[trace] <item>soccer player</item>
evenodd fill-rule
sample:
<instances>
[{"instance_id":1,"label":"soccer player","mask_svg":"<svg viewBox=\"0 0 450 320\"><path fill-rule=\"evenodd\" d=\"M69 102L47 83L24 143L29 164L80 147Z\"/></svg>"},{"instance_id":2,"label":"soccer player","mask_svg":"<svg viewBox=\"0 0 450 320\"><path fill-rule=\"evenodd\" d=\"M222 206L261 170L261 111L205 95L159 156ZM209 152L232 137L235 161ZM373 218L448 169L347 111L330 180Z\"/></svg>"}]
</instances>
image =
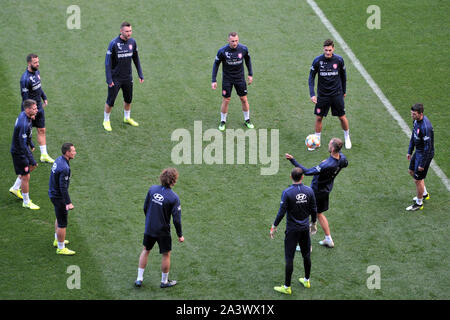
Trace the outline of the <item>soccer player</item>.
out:
<instances>
[{"instance_id":1,"label":"soccer player","mask_svg":"<svg viewBox=\"0 0 450 320\"><path fill-rule=\"evenodd\" d=\"M285 249L285 281L283 286L275 286L273 290L286 294L292 294L291 281L293 270L293 263L297 244L300 245L304 266L305 274L305 278L299 278L300 283L306 288L310 288L310 279L311 261L310 256L311 248L309 215L313 224L316 222L317 210L314 192L310 187L306 186L302 183L303 177L303 169L295 167L291 173L292 185L283 191L279 210L270 230L270 235L273 240L278 225L287 212L285 239L284 243Z\"/></svg>"},{"instance_id":2,"label":"soccer player","mask_svg":"<svg viewBox=\"0 0 450 320\"><path fill-rule=\"evenodd\" d=\"M144 211L146 218L144 237L143 243L144 247L140 255L137 280L135 282L135 287L142 287L143 276L148 260L148 256L154 245L157 241L159 247L159 251L162 256L161 268L162 274L160 287L165 288L172 287L178 283L174 280L169 280L168 276L170 268L170 262L172 243L170 228L170 221L171 215L175 227L179 243L184 242L184 238L182 234L181 215L181 209L179 197L172 189L176 183L178 178L178 171L174 168L168 168L163 170L160 176L161 185L155 185L151 186L146 197L144 205Z\"/></svg>"},{"instance_id":3,"label":"soccer player","mask_svg":"<svg viewBox=\"0 0 450 320\"><path fill-rule=\"evenodd\" d=\"M12 138L12 142L10 150L12 157L15 171L18 176L13 186L8 191L23 201L22 207L37 211L40 207L33 203L29 196L29 189L30 173L38 166L32 154L35 148L32 142L32 122L35 118L38 111L37 105L35 101L30 99L24 101L22 106L24 110L20 113L16 121Z\"/></svg>"},{"instance_id":4,"label":"soccer player","mask_svg":"<svg viewBox=\"0 0 450 320\"><path fill-rule=\"evenodd\" d=\"M323 45L324 54L316 57L313 62L310 70L309 79L309 87L311 100L315 105L314 115L316 115L315 126L315 134L321 139L323 117L326 117L331 106L332 115L338 117L341 123L341 126L344 131L345 143L346 149L351 149L352 145L349 132L349 124L345 112L344 99L346 95L346 68L342 57L334 53L334 42L328 38ZM315 80L316 74L318 74L317 93L317 97L314 90ZM315 149L307 149L311 151Z\"/></svg>"},{"instance_id":5,"label":"soccer player","mask_svg":"<svg viewBox=\"0 0 450 320\"><path fill-rule=\"evenodd\" d=\"M413 177L416 187L416 195L413 199L414 203L410 206L405 209L409 211L423 210L423 199L428 200L430 197L425 186L424 180L427 174L428 169L434 156L434 131L430 121L423 113L424 109L423 104L417 103L411 107L411 116L414 121L407 156L408 161L410 161L409 170L410 175ZM417 149L413 155L414 148Z\"/></svg>"},{"instance_id":6,"label":"soccer player","mask_svg":"<svg viewBox=\"0 0 450 320\"><path fill-rule=\"evenodd\" d=\"M211 86L214 91L217 87L217 75L219 66L223 61L222 74L222 95L223 97L221 107L221 121L219 125L219 130L224 132L226 124L229 103L233 86L235 87L237 93L240 98L242 106L242 110L244 115L244 125L251 129L255 127L250 120L249 104L247 97L247 84L245 80L245 75L243 63L245 60L248 72L247 80L249 85L253 82L253 73L250 55L246 46L239 43L239 36L235 31L228 34L228 44L219 49L214 62L212 72L212 82Z\"/></svg>"},{"instance_id":7,"label":"soccer player","mask_svg":"<svg viewBox=\"0 0 450 320\"><path fill-rule=\"evenodd\" d=\"M22 101L22 112L24 109L24 100L31 99L35 101L37 105L38 111L35 118L32 122L33 126L37 128L37 140L41 151L40 161L43 162L53 163L55 161L48 154L47 150L46 139L45 116L44 107L48 106L48 100L41 86L41 79L39 69L39 57L35 54L29 54L26 59L27 61L27 68L21 77L20 82ZM42 105L42 99L44 103Z\"/></svg>"},{"instance_id":8,"label":"soccer player","mask_svg":"<svg viewBox=\"0 0 450 320\"><path fill-rule=\"evenodd\" d=\"M74 205L73 205L68 192L71 176L71 171L69 161L74 158L77 152L73 144L71 143L64 143L61 149L62 155L57 158L52 167L49 180L49 187L48 194L50 199L54 206L56 218L55 225L55 237L53 245L56 249L56 254L63 255L75 255L75 251L69 249L64 246L70 242L65 239L68 220L68 211L74 209Z\"/></svg>"},{"instance_id":9,"label":"soccer player","mask_svg":"<svg viewBox=\"0 0 450 320\"><path fill-rule=\"evenodd\" d=\"M330 157L324 160L318 165L308 169L297 162L291 154L286 154L286 159L290 160L295 167L300 167L303 171L304 175L308 176L313 175L311 187L314 191L317 205L318 219L321 226L325 234L325 239L319 242L320 245L332 248L335 246L330 231L328 220L323 213L329 209L329 195L332 190L335 178L343 168L348 167L348 162L346 157L341 151L343 143L339 138L332 138L328 145L328 150L330 154ZM317 232L317 228L314 222L311 227L311 234L315 234Z\"/></svg>"},{"instance_id":10,"label":"soccer player","mask_svg":"<svg viewBox=\"0 0 450 320\"><path fill-rule=\"evenodd\" d=\"M131 109L131 105L133 94L133 85L131 61L132 59L137 70L140 83L144 83L144 78L140 62L136 41L131 37L132 33L132 28L131 24L127 22L122 22L120 30L120 35L113 39L110 43L108 47L105 59L105 63L106 81L108 85L108 95L105 105L103 126L106 131L112 131L110 120L110 114L116 98L120 89L122 89L124 104L124 123L137 127L139 124L130 117Z\"/></svg>"}]
</instances>

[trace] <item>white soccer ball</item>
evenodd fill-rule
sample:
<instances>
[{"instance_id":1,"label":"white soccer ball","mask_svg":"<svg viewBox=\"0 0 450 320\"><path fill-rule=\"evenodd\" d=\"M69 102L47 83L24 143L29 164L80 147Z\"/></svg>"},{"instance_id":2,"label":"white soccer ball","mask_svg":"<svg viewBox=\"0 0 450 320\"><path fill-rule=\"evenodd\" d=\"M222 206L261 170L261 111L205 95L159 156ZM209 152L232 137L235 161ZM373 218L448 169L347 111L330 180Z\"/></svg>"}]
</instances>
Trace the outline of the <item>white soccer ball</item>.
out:
<instances>
[{"instance_id":1,"label":"white soccer ball","mask_svg":"<svg viewBox=\"0 0 450 320\"><path fill-rule=\"evenodd\" d=\"M311 134L306 137L305 142L306 146L310 149L315 149L320 146L320 140L318 136L314 134Z\"/></svg>"}]
</instances>

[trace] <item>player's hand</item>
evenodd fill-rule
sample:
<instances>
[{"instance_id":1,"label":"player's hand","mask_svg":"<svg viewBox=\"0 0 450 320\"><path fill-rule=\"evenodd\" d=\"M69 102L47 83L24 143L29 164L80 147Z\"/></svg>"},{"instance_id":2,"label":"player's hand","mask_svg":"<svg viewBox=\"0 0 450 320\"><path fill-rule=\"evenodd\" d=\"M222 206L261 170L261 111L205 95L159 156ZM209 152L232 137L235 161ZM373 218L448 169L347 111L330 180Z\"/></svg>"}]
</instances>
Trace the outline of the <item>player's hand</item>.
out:
<instances>
[{"instance_id":1,"label":"player's hand","mask_svg":"<svg viewBox=\"0 0 450 320\"><path fill-rule=\"evenodd\" d=\"M419 166L418 169L418 171L423 171L424 169L424 168Z\"/></svg>"},{"instance_id":2,"label":"player's hand","mask_svg":"<svg viewBox=\"0 0 450 320\"><path fill-rule=\"evenodd\" d=\"M44 106L45 108L48 104L48 100L44 100L43 108Z\"/></svg>"},{"instance_id":3,"label":"player's hand","mask_svg":"<svg viewBox=\"0 0 450 320\"><path fill-rule=\"evenodd\" d=\"M113 87L114 86L114 82L110 82L112 83L107 85L110 87Z\"/></svg>"},{"instance_id":4,"label":"player's hand","mask_svg":"<svg viewBox=\"0 0 450 320\"><path fill-rule=\"evenodd\" d=\"M178 238L178 240L180 243L184 242L184 236L182 236Z\"/></svg>"},{"instance_id":5,"label":"player's hand","mask_svg":"<svg viewBox=\"0 0 450 320\"><path fill-rule=\"evenodd\" d=\"M293 156L287 153L285 155L286 159L290 160L293 159Z\"/></svg>"},{"instance_id":6,"label":"player's hand","mask_svg":"<svg viewBox=\"0 0 450 320\"><path fill-rule=\"evenodd\" d=\"M211 85L211 87L214 91L217 87L217 82L212 82Z\"/></svg>"},{"instance_id":7,"label":"player's hand","mask_svg":"<svg viewBox=\"0 0 450 320\"><path fill-rule=\"evenodd\" d=\"M253 77L252 76L248 76L248 85L251 85L253 81Z\"/></svg>"},{"instance_id":8,"label":"player's hand","mask_svg":"<svg viewBox=\"0 0 450 320\"><path fill-rule=\"evenodd\" d=\"M70 210L74 209L74 205L71 203L66 205L66 209L67 211Z\"/></svg>"},{"instance_id":9,"label":"player's hand","mask_svg":"<svg viewBox=\"0 0 450 320\"><path fill-rule=\"evenodd\" d=\"M407 154L407 160L410 161L411 159L411 154Z\"/></svg>"},{"instance_id":10,"label":"player's hand","mask_svg":"<svg viewBox=\"0 0 450 320\"><path fill-rule=\"evenodd\" d=\"M343 95L344 99L346 97L346 93L344 93Z\"/></svg>"},{"instance_id":11,"label":"player's hand","mask_svg":"<svg viewBox=\"0 0 450 320\"><path fill-rule=\"evenodd\" d=\"M313 223L310 223L310 234L313 235L317 233L317 222Z\"/></svg>"},{"instance_id":12,"label":"player's hand","mask_svg":"<svg viewBox=\"0 0 450 320\"><path fill-rule=\"evenodd\" d=\"M38 166L37 162L35 165L30 165L29 168L29 172L31 172Z\"/></svg>"},{"instance_id":13,"label":"player's hand","mask_svg":"<svg viewBox=\"0 0 450 320\"><path fill-rule=\"evenodd\" d=\"M142 83L144 82L144 79L140 78L139 77L139 82Z\"/></svg>"},{"instance_id":14,"label":"player's hand","mask_svg":"<svg viewBox=\"0 0 450 320\"><path fill-rule=\"evenodd\" d=\"M270 235L271 239L274 239L275 231L276 233L277 229L276 227L272 225L270 229Z\"/></svg>"},{"instance_id":15,"label":"player's hand","mask_svg":"<svg viewBox=\"0 0 450 320\"><path fill-rule=\"evenodd\" d=\"M317 97L316 96L312 96L311 99L311 101L315 104L317 104Z\"/></svg>"}]
</instances>

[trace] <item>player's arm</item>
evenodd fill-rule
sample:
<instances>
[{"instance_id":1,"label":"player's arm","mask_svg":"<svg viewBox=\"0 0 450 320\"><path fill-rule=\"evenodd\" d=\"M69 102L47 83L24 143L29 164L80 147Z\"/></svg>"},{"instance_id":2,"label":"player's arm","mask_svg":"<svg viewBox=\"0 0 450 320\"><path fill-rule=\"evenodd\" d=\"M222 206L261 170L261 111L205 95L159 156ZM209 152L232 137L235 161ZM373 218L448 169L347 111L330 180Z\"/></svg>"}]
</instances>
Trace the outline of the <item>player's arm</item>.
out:
<instances>
[{"instance_id":1,"label":"player's arm","mask_svg":"<svg viewBox=\"0 0 450 320\"><path fill-rule=\"evenodd\" d=\"M30 164L35 165L36 163L33 157L31 150L29 146L29 142L31 134L31 129L29 133L27 130L27 127L22 123L18 122L16 126L19 126L19 132L18 136L20 148L25 155L28 159Z\"/></svg>"},{"instance_id":2,"label":"player's arm","mask_svg":"<svg viewBox=\"0 0 450 320\"><path fill-rule=\"evenodd\" d=\"M342 87L344 98L346 95L346 84L347 80L346 69L343 58L342 60L341 58L341 62L340 67L341 69L339 73L341 80Z\"/></svg>"},{"instance_id":3,"label":"player's arm","mask_svg":"<svg viewBox=\"0 0 450 320\"><path fill-rule=\"evenodd\" d=\"M144 208L143 206L144 215L147 215L147 213L151 197L150 190L149 190L147 194L146 198L144 202Z\"/></svg>"},{"instance_id":4,"label":"player's arm","mask_svg":"<svg viewBox=\"0 0 450 320\"><path fill-rule=\"evenodd\" d=\"M310 94L311 101L316 104L317 103L317 99L314 88L315 84L315 78L317 73L317 69L316 60L314 60L312 65L311 65L308 82Z\"/></svg>"},{"instance_id":5,"label":"player's arm","mask_svg":"<svg viewBox=\"0 0 450 320\"><path fill-rule=\"evenodd\" d=\"M173 223L175 227L179 242L183 242L184 240L183 234L182 233L181 214L181 207L180 202L178 197L174 203L171 214L172 214L173 219Z\"/></svg>"},{"instance_id":6,"label":"player's arm","mask_svg":"<svg viewBox=\"0 0 450 320\"><path fill-rule=\"evenodd\" d=\"M20 81L20 85L22 100L22 104L25 100L29 99L29 91L30 89L28 83L28 79L24 77L22 77Z\"/></svg>"},{"instance_id":7,"label":"player's arm","mask_svg":"<svg viewBox=\"0 0 450 320\"><path fill-rule=\"evenodd\" d=\"M283 191L281 198L280 205L277 215L271 227L270 231L270 235L273 240L274 234L277 230L277 227L281 221L284 217L286 213L288 204L288 200L286 191Z\"/></svg>"},{"instance_id":8,"label":"player's arm","mask_svg":"<svg viewBox=\"0 0 450 320\"><path fill-rule=\"evenodd\" d=\"M112 42L109 44L105 58L105 67L106 81L108 85L110 87L114 85L112 78L112 56L115 50L114 41L110 41Z\"/></svg>"},{"instance_id":9,"label":"player's arm","mask_svg":"<svg viewBox=\"0 0 450 320\"><path fill-rule=\"evenodd\" d=\"M304 175L308 176L313 175L317 175L321 173L319 172L322 172L324 168L323 169L322 163L316 166L311 168L307 168L300 164L294 159L296 158L291 158L293 159L289 159L294 166L297 167L301 168L303 171Z\"/></svg>"},{"instance_id":10,"label":"player's arm","mask_svg":"<svg viewBox=\"0 0 450 320\"><path fill-rule=\"evenodd\" d=\"M411 136L408 150L407 157L408 161L411 160L411 156L414 150L415 145L414 142L414 126L411 134Z\"/></svg>"},{"instance_id":11,"label":"player's arm","mask_svg":"<svg viewBox=\"0 0 450 320\"><path fill-rule=\"evenodd\" d=\"M316 223L317 221L317 207L315 195L313 191L312 191L310 195L311 199L310 203L310 207L311 221L312 223Z\"/></svg>"},{"instance_id":12,"label":"player's arm","mask_svg":"<svg viewBox=\"0 0 450 320\"><path fill-rule=\"evenodd\" d=\"M31 134L27 136L27 144L32 152L33 150L34 152L35 148L34 144L32 140Z\"/></svg>"},{"instance_id":13,"label":"player's arm","mask_svg":"<svg viewBox=\"0 0 450 320\"><path fill-rule=\"evenodd\" d=\"M211 86L214 91L217 87L217 75L218 71L221 61L221 51L219 50L216 56L213 64L212 73L212 82Z\"/></svg>"},{"instance_id":14,"label":"player's arm","mask_svg":"<svg viewBox=\"0 0 450 320\"><path fill-rule=\"evenodd\" d=\"M65 169L60 172L58 177L59 183L59 187L62 197L67 209L72 209L73 205L68 192L70 178L70 174L69 169Z\"/></svg>"},{"instance_id":15,"label":"player's arm","mask_svg":"<svg viewBox=\"0 0 450 320\"><path fill-rule=\"evenodd\" d=\"M250 85L252 83L253 79L253 71L252 67L251 58L248 52L248 48L244 57L244 60L247 67L248 73L248 84Z\"/></svg>"},{"instance_id":16,"label":"player's arm","mask_svg":"<svg viewBox=\"0 0 450 320\"><path fill-rule=\"evenodd\" d=\"M287 159L296 167L298 167L302 169L304 173L308 170L310 169L308 169L297 162L295 158L291 155L290 154L286 154L286 159Z\"/></svg>"},{"instance_id":17,"label":"player's arm","mask_svg":"<svg viewBox=\"0 0 450 320\"><path fill-rule=\"evenodd\" d=\"M431 128L426 125L428 124L424 123L422 130L424 147L423 156L420 163L419 164L419 168L424 168L426 163L431 159L432 141L432 136Z\"/></svg>"},{"instance_id":18,"label":"player's arm","mask_svg":"<svg viewBox=\"0 0 450 320\"><path fill-rule=\"evenodd\" d=\"M144 80L144 78L140 62L137 45L135 41L134 46L134 50L132 58L138 73L138 74L141 84Z\"/></svg>"}]
</instances>

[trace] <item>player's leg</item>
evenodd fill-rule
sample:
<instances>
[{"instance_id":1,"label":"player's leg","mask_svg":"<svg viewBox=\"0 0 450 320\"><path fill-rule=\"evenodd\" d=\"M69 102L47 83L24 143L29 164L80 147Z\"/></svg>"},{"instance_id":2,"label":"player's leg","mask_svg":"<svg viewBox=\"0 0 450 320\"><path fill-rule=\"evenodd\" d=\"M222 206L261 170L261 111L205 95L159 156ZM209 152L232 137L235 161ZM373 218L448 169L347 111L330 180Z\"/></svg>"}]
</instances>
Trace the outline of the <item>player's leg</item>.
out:
<instances>
[{"instance_id":1,"label":"player's leg","mask_svg":"<svg viewBox=\"0 0 450 320\"><path fill-rule=\"evenodd\" d=\"M136 127L140 125L139 124L131 118L131 106L133 95L133 82L131 81L129 82L125 82L121 84L124 102L124 123L126 123Z\"/></svg>"},{"instance_id":2,"label":"player's leg","mask_svg":"<svg viewBox=\"0 0 450 320\"><path fill-rule=\"evenodd\" d=\"M246 128L253 129L254 127L255 126L251 123L250 118L249 104L247 96L248 91L247 90L247 85L245 81L241 82L237 83L234 85L236 89L236 91L241 101L242 109L244 117L244 125L248 127Z\"/></svg>"},{"instance_id":3,"label":"player's leg","mask_svg":"<svg viewBox=\"0 0 450 320\"><path fill-rule=\"evenodd\" d=\"M144 234L143 242L143 246L144 246L142 250L139 258L138 271L137 280L136 278L135 285L137 287L141 287L142 285L143 279L143 275L148 262L148 260L149 254L153 247L156 242L156 238L152 237L148 235Z\"/></svg>"},{"instance_id":4,"label":"player's leg","mask_svg":"<svg viewBox=\"0 0 450 320\"><path fill-rule=\"evenodd\" d=\"M412 199L414 200L414 204L406 208L407 211L414 211L423 209L423 202L424 198L428 199L430 198L425 186L424 180L426 177L429 167L431 163L431 160L427 162L424 166L422 170L419 170L419 165L422 161L422 156L416 152L413 155L410 162L410 172L413 167L414 169L413 178L415 183L416 189L416 196Z\"/></svg>"},{"instance_id":5,"label":"player's leg","mask_svg":"<svg viewBox=\"0 0 450 320\"><path fill-rule=\"evenodd\" d=\"M106 131L112 131L112 129L110 123L110 115L115 102L115 100L120 89L120 83L117 81L112 87L108 87L107 99L106 100L104 110L104 115L103 126Z\"/></svg>"},{"instance_id":6,"label":"player's leg","mask_svg":"<svg viewBox=\"0 0 450 320\"><path fill-rule=\"evenodd\" d=\"M293 270L293 263L295 255L296 246L298 241L299 236L297 231L290 231L286 232L284 241L285 261L285 278L284 285L274 287L275 291L286 294L291 294L292 292L291 286L291 282Z\"/></svg>"},{"instance_id":7,"label":"player's leg","mask_svg":"<svg viewBox=\"0 0 450 320\"><path fill-rule=\"evenodd\" d=\"M323 117L324 116L316 115L315 126L315 133L319 138L319 140L321 136Z\"/></svg>"},{"instance_id":8,"label":"player's leg","mask_svg":"<svg viewBox=\"0 0 450 320\"><path fill-rule=\"evenodd\" d=\"M226 127L226 125L228 110L230 100L232 89L232 83L224 79L222 83L222 98L220 116L221 120L218 128L220 131L224 131Z\"/></svg>"},{"instance_id":9,"label":"player's leg","mask_svg":"<svg viewBox=\"0 0 450 320\"><path fill-rule=\"evenodd\" d=\"M58 247L58 221L59 220L55 219L55 225L54 229L55 231L53 245L54 247ZM65 239L65 234L64 237L64 245L68 244L69 242L69 241Z\"/></svg>"},{"instance_id":10,"label":"player's leg","mask_svg":"<svg viewBox=\"0 0 450 320\"><path fill-rule=\"evenodd\" d=\"M328 221L324 213L328 210L329 206L329 194L318 194L317 196L316 194L317 212L318 210L317 219L318 221L323 230L325 235L325 239L319 242L320 245L326 246L330 248L334 248L334 243L332 238Z\"/></svg>"},{"instance_id":11,"label":"player's leg","mask_svg":"<svg viewBox=\"0 0 450 320\"><path fill-rule=\"evenodd\" d=\"M23 156L13 157L13 160L16 173L20 175L21 179L21 193L23 200L22 206L29 209L36 210L40 209L40 207L34 204L29 197L29 188L30 174L36 166L30 166L28 160Z\"/></svg>"},{"instance_id":12,"label":"player's leg","mask_svg":"<svg viewBox=\"0 0 450 320\"><path fill-rule=\"evenodd\" d=\"M345 148L347 149L351 149L352 145L349 132L349 124L346 115L342 115L344 116L340 116L339 118L341 125L342 128L344 132L345 144Z\"/></svg>"},{"instance_id":13,"label":"player's leg","mask_svg":"<svg viewBox=\"0 0 450 320\"><path fill-rule=\"evenodd\" d=\"M67 243L65 239L66 237L66 233L68 221L68 214L65 203L62 200L51 198L50 199L54 206L56 219L55 225L56 231L56 236L57 244L56 254L61 255L74 255L76 252L67 248L65 245Z\"/></svg>"},{"instance_id":14,"label":"player's leg","mask_svg":"<svg viewBox=\"0 0 450 320\"><path fill-rule=\"evenodd\" d=\"M38 112L36 115L34 120L32 121L33 127L36 127L37 131L37 141L41 152L40 161L43 162L53 163L55 161L48 154L47 150L46 139L45 116L45 112L43 108L39 108Z\"/></svg>"},{"instance_id":15,"label":"player's leg","mask_svg":"<svg viewBox=\"0 0 450 320\"><path fill-rule=\"evenodd\" d=\"M344 132L345 148L347 149L351 149L352 145L350 138L349 129L349 125L348 120L346 116L344 99L343 95L337 95L339 96L334 96L333 95L331 104L332 114L333 116L337 116L339 118L341 126Z\"/></svg>"},{"instance_id":16,"label":"player's leg","mask_svg":"<svg viewBox=\"0 0 450 320\"><path fill-rule=\"evenodd\" d=\"M170 236L166 236L158 238L158 242L160 250L162 256L161 265L161 271L162 273L161 277L161 281L160 288L166 288L171 287L177 284L176 280L169 280L169 274L171 262L171 257L172 241Z\"/></svg>"},{"instance_id":17,"label":"player's leg","mask_svg":"<svg viewBox=\"0 0 450 320\"><path fill-rule=\"evenodd\" d=\"M311 264L311 260L310 256L311 252L311 242L310 237L309 230L304 230L306 231L301 232L299 242L299 244L303 260L305 274L305 278L299 278L299 282L306 288L310 288L310 282Z\"/></svg>"},{"instance_id":18,"label":"player's leg","mask_svg":"<svg viewBox=\"0 0 450 320\"><path fill-rule=\"evenodd\" d=\"M329 111L331 105L330 98L328 97L324 97L318 96L317 99L317 103L315 104L314 111L315 116L316 114L315 125L315 134L319 139L320 141L321 137L322 127L323 118L326 117Z\"/></svg>"},{"instance_id":19,"label":"player's leg","mask_svg":"<svg viewBox=\"0 0 450 320\"><path fill-rule=\"evenodd\" d=\"M23 200L23 197L21 193L21 175L18 175L16 179L14 184L13 185L9 190L10 194L11 193L18 198L22 200Z\"/></svg>"}]
</instances>

